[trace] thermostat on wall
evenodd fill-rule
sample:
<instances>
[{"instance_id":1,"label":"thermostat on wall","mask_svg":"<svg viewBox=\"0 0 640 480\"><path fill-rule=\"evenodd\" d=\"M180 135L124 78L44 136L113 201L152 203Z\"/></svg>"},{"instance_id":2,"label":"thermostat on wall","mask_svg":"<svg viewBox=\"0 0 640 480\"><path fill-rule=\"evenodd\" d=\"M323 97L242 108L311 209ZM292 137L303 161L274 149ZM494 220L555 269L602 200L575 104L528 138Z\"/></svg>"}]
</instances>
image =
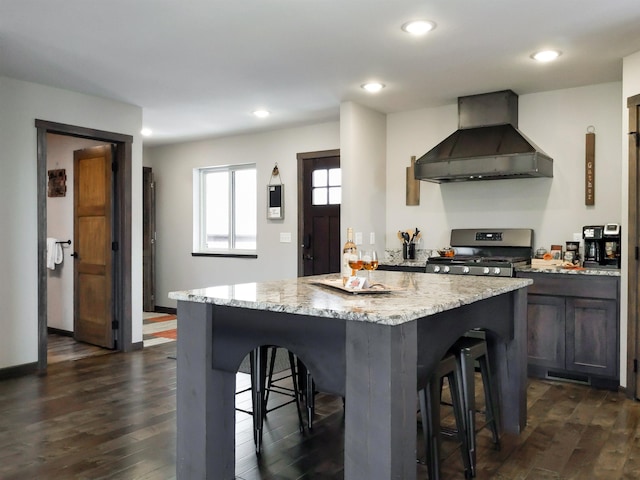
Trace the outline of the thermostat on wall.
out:
<instances>
[{"instance_id":1,"label":"thermostat on wall","mask_svg":"<svg viewBox=\"0 0 640 480\"><path fill-rule=\"evenodd\" d=\"M267 219L284 219L284 194L283 190L284 186L281 184L277 185L268 185L268 196L267 215Z\"/></svg>"}]
</instances>

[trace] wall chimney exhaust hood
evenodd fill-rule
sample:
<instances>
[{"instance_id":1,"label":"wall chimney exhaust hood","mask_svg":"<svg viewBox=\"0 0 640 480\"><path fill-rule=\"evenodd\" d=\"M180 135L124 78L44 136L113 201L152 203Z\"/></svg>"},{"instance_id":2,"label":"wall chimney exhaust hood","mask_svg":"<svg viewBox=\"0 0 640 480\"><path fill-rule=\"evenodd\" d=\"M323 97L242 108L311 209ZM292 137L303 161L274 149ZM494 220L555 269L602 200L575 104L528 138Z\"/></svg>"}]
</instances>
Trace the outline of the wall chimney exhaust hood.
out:
<instances>
[{"instance_id":1,"label":"wall chimney exhaust hood","mask_svg":"<svg viewBox=\"0 0 640 480\"><path fill-rule=\"evenodd\" d=\"M553 160L518 130L518 96L511 90L495 92L458 98L459 129L417 160L415 164L415 178L436 183L517 178L553 177Z\"/></svg>"}]
</instances>

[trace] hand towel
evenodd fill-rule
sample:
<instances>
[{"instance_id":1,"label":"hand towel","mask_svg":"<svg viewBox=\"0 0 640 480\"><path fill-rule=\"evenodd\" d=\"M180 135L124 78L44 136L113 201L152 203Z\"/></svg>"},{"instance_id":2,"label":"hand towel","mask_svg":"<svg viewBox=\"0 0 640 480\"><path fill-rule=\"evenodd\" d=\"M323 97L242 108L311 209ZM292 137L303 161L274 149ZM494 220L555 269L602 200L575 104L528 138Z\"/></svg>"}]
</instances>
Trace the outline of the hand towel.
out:
<instances>
[{"instance_id":1,"label":"hand towel","mask_svg":"<svg viewBox=\"0 0 640 480\"><path fill-rule=\"evenodd\" d=\"M55 270L55 265L62 263L63 259L63 253L61 245L56 238L48 237L47 240L47 268L51 270Z\"/></svg>"}]
</instances>

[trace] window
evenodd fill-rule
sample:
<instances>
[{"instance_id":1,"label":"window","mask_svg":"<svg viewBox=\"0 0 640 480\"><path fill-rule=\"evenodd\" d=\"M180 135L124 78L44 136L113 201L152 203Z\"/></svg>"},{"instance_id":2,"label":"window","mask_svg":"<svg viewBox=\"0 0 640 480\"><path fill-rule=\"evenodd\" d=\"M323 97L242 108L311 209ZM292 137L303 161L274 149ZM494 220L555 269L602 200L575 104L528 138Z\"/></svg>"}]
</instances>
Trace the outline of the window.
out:
<instances>
[{"instance_id":1,"label":"window","mask_svg":"<svg viewBox=\"0 0 640 480\"><path fill-rule=\"evenodd\" d=\"M312 172L312 205L336 205L341 203L341 168L332 168L330 169L317 169Z\"/></svg>"},{"instance_id":2,"label":"window","mask_svg":"<svg viewBox=\"0 0 640 480\"><path fill-rule=\"evenodd\" d=\"M255 164L200 168L194 170L194 251L199 253L242 254L255 254L257 246L257 185Z\"/></svg>"}]
</instances>

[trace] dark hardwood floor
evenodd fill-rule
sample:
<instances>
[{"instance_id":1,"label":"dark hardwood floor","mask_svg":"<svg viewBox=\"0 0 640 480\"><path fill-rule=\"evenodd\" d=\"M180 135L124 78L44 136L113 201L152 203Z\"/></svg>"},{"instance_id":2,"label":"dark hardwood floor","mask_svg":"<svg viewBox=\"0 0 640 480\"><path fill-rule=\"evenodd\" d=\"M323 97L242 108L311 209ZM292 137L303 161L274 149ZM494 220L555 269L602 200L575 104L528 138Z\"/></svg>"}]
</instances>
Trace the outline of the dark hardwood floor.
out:
<instances>
[{"instance_id":1,"label":"dark hardwood floor","mask_svg":"<svg viewBox=\"0 0 640 480\"><path fill-rule=\"evenodd\" d=\"M72 336L62 335L55 333L49 333L47 340L47 364L50 365L66 361L78 360L78 359L103 355L114 353L114 351L85 343L76 341Z\"/></svg>"},{"instance_id":2,"label":"dark hardwood floor","mask_svg":"<svg viewBox=\"0 0 640 480\"><path fill-rule=\"evenodd\" d=\"M176 370L175 344L171 342L128 354L116 353L50 365L47 377L30 376L0 381L0 480L43 479L127 479L166 480L175 478L175 404ZM494 450L487 430L479 432L478 479L640 479L640 405L616 392L603 391L576 384L531 380L528 389L528 426L521 436L503 435L501 451ZM317 400L317 418L313 433L299 433L295 407L290 405L269 413L266 424L262 457L258 460L254 454L250 415L237 412L237 479L342 479L343 415L341 399L319 394ZM443 479L464 478L456 444L444 442ZM427 479L426 466L416 463L418 479ZM247 375L238 374L238 389L247 384ZM242 394L237 401L246 404L249 394ZM417 457L422 457L419 440Z\"/></svg>"}]
</instances>

